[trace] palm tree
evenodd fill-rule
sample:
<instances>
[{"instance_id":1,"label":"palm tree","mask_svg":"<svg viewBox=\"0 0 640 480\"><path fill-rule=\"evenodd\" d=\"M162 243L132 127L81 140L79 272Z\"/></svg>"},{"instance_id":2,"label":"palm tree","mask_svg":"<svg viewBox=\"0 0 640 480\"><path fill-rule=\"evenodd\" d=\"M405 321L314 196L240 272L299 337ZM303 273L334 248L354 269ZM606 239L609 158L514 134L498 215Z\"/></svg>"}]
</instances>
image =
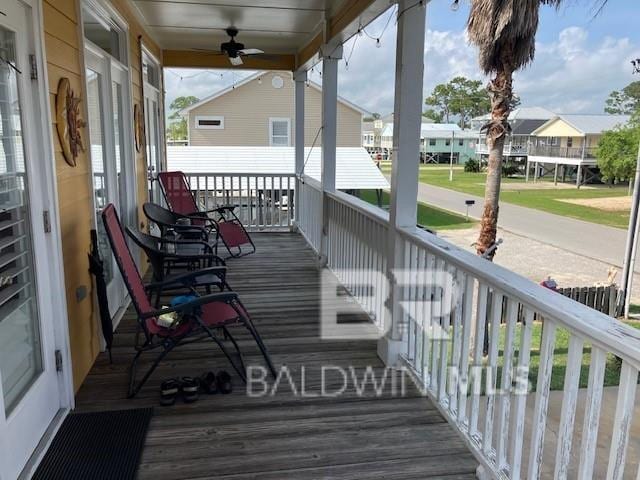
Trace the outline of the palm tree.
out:
<instances>
[{"instance_id":1,"label":"palm tree","mask_svg":"<svg viewBox=\"0 0 640 480\"><path fill-rule=\"evenodd\" d=\"M491 99L491 119L483 128L487 135L487 144L489 152L484 205L480 231L476 246L477 254L483 254L495 243L498 215L498 211L504 143L510 129L508 119L514 100L512 85L514 72L531 62L534 58L535 46L535 36L538 25L540 5L552 5L558 7L562 0L471 0L471 9L467 25L470 41L479 48L479 65L486 75L493 75L487 88ZM495 249L486 256L492 260Z\"/></svg>"}]
</instances>

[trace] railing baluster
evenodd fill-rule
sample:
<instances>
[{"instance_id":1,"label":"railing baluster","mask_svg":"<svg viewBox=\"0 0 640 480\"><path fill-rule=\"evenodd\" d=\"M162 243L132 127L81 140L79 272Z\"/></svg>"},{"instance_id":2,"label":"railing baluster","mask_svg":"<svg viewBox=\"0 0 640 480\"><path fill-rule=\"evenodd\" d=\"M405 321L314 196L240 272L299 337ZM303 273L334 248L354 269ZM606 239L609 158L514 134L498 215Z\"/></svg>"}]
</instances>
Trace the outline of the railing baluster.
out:
<instances>
[{"instance_id":1,"label":"railing baluster","mask_svg":"<svg viewBox=\"0 0 640 480\"><path fill-rule=\"evenodd\" d=\"M438 367L439 351L442 340L441 324L442 318L443 279L444 275L444 268L445 264L443 260L436 259L434 278L434 300L431 319L432 331L432 350L431 373L431 387L432 391L436 392L439 384L439 371Z\"/></svg>"},{"instance_id":2,"label":"railing baluster","mask_svg":"<svg viewBox=\"0 0 640 480\"><path fill-rule=\"evenodd\" d=\"M469 370L470 342L472 323L473 294L474 292L475 280L467 273L464 277L464 289L462 305L462 334L461 355L459 373L459 377L457 416L458 421L461 425L465 422L466 418L467 397L469 389Z\"/></svg>"},{"instance_id":3,"label":"railing baluster","mask_svg":"<svg viewBox=\"0 0 640 480\"><path fill-rule=\"evenodd\" d=\"M512 445L510 466L511 474L511 478L515 480L520 478L521 472L522 453L525 423L525 410L529 386L528 374L529 370L531 345L533 326L533 311L527 307L523 307L523 315L521 325L521 336L518 357L518 368L516 374L516 389L514 393L514 410L513 415L514 421L511 436L511 445ZM520 390L524 387L524 391Z\"/></svg>"},{"instance_id":4,"label":"railing baluster","mask_svg":"<svg viewBox=\"0 0 640 480\"><path fill-rule=\"evenodd\" d=\"M418 286L418 291L417 302L419 302L416 309L417 315L418 328L417 343L416 347L417 349L415 365L416 370L425 385L425 373L424 364L426 321L425 310L425 306L427 302L426 297L426 276L425 259L426 253L423 248L419 248L417 256L417 277L416 282Z\"/></svg>"},{"instance_id":5,"label":"railing baluster","mask_svg":"<svg viewBox=\"0 0 640 480\"><path fill-rule=\"evenodd\" d=\"M434 297L434 277L436 268L434 255L426 252L425 255L425 305L423 318L425 323L425 328L423 344L424 348L423 361L424 376L425 385L430 386L433 375L430 360L431 349L433 344L433 319Z\"/></svg>"},{"instance_id":6,"label":"railing baluster","mask_svg":"<svg viewBox=\"0 0 640 480\"><path fill-rule=\"evenodd\" d=\"M440 352L438 399L441 405L445 406L445 400L447 393L447 381L448 377L447 372L449 361L448 357L449 347L451 340L451 316L453 291L453 266L447 265L443 275L444 285L444 289L442 305L440 331L441 331Z\"/></svg>"},{"instance_id":7,"label":"railing baluster","mask_svg":"<svg viewBox=\"0 0 640 480\"><path fill-rule=\"evenodd\" d=\"M496 452L496 460L498 468L501 469L506 465L506 452L509 439L509 426L510 400L512 380L512 372L514 348L514 340L517 321L518 305L514 299L505 296L507 303L505 337L503 351L503 355L502 376L500 388L500 397L497 430L498 434Z\"/></svg>"},{"instance_id":8,"label":"railing baluster","mask_svg":"<svg viewBox=\"0 0 640 480\"><path fill-rule=\"evenodd\" d=\"M464 275L461 269L457 269L455 274L452 304L453 312L453 323L451 330L453 339L452 352L450 366L448 390L449 392L449 410L454 418L457 416L458 403L458 393L460 369L462 341L462 309L464 293Z\"/></svg>"},{"instance_id":9,"label":"railing baluster","mask_svg":"<svg viewBox=\"0 0 640 480\"><path fill-rule=\"evenodd\" d=\"M486 332L487 307L488 297L488 285L479 282L476 310L476 319L474 339L474 353L471 378L472 380L472 394L469 424L469 432L472 437L479 435L478 430L479 402L482 387L481 383L482 377L482 362L484 350L484 340Z\"/></svg>"},{"instance_id":10,"label":"railing baluster","mask_svg":"<svg viewBox=\"0 0 640 480\"><path fill-rule=\"evenodd\" d=\"M607 474L607 480L621 480L624 474L627 448L635 404L635 397L638 379L638 370L627 362L623 360L621 369L613 428L613 433L611 444Z\"/></svg>"},{"instance_id":11,"label":"railing baluster","mask_svg":"<svg viewBox=\"0 0 640 480\"><path fill-rule=\"evenodd\" d=\"M497 365L499 345L500 330L502 311L503 295L495 289L492 292L490 332L491 332L489 347L489 352L486 373L486 389L485 393L487 401L485 422L483 440L483 453L488 457L492 450L493 440L494 416L497 375Z\"/></svg>"},{"instance_id":12,"label":"railing baluster","mask_svg":"<svg viewBox=\"0 0 640 480\"><path fill-rule=\"evenodd\" d=\"M572 334L569 341L567 364L564 381L564 392L562 405L557 448L556 452L555 475L555 479L566 479L568 474L568 467L570 459L571 450L580 374L582 363L583 343L582 339Z\"/></svg>"},{"instance_id":13,"label":"railing baluster","mask_svg":"<svg viewBox=\"0 0 640 480\"><path fill-rule=\"evenodd\" d=\"M592 344L591 349L591 362L589 370L589 376L584 417L582 436L581 452L579 466L578 479L583 480L589 480L593 477L593 473L597 443L601 405L604 383L604 377L606 362L606 352Z\"/></svg>"},{"instance_id":14,"label":"railing baluster","mask_svg":"<svg viewBox=\"0 0 640 480\"><path fill-rule=\"evenodd\" d=\"M538 372L534 411L532 421L532 429L528 473L527 478L531 480L540 478L543 456L548 404L554 353L555 341L556 323L548 319L544 319L543 332L540 351L540 363Z\"/></svg>"}]
</instances>

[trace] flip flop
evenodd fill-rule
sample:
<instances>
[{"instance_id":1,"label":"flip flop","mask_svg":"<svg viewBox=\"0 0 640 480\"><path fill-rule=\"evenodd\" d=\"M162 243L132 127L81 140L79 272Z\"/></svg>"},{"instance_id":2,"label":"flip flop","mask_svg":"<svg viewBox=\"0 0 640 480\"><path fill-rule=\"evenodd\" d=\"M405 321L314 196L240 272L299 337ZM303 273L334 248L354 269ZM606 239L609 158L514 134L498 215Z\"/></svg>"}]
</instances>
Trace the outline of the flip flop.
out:
<instances>
[{"instance_id":1,"label":"flip flop","mask_svg":"<svg viewBox=\"0 0 640 480\"><path fill-rule=\"evenodd\" d=\"M215 374L210 371L202 374L200 378L200 385L203 391L208 394L218 394L218 388Z\"/></svg>"},{"instance_id":2,"label":"flip flop","mask_svg":"<svg viewBox=\"0 0 640 480\"><path fill-rule=\"evenodd\" d=\"M216 377L216 380L218 391L223 394L228 394L232 392L232 384L231 377L228 372L224 371L219 371Z\"/></svg>"},{"instance_id":3,"label":"flip flop","mask_svg":"<svg viewBox=\"0 0 640 480\"><path fill-rule=\"evenodd\" d=\"M190 403L195 402L198 398L198 393L200 385L199 379L191 377L182 377L180 384L180 390L182 394L183 399L186 403Z\"/></svg>"},{"instance_id":4,"label":"flip flop","mask_svg":"<svg viewBox=\"0 0 640 480\"><path fill-rule=\"evenodd\" d=\"M175 404L175 401L180 388L179 382L175 379L169 379L162 382L160 388L161 397L160 400L160 406L171 406Z\"/></svg>"}]
</instances>

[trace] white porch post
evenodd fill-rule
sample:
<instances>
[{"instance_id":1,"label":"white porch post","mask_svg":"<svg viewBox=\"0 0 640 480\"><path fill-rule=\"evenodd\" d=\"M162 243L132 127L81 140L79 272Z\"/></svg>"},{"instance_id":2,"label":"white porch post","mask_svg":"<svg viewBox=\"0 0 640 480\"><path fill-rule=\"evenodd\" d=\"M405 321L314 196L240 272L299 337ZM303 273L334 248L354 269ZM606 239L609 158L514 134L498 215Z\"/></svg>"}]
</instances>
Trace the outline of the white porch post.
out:
<instances>
[{"instance_id":1,"label":"white porch post","mask_svg":"<svg viewBox=\"0 0 640 480\"><path fill-rule=\"evenodd\" d=\"M323 61L322 74L322 113L321 170L321 181L323 193L322 217L323 221L320 252L321 262L325 263L328 258L328 217L326 209L326 192L334 192L336 188L336 154L337 132L337 91L338 61L342 58L343 48L341 44L326 44L321 47L321 53Z\"/></svg>"},{"instance_id":2,"label":"white porch post","mask_svg":"<svg viewBox=\"0 0 640 480\"><path fill-rule=\"evenodd\" d=\"M300 211L299 207L301 174L303 174L304 165L305 131L305 110L304 106L305 98L305 89L307 77L307 70L301 70L294 73L295 89L295 141L295 172L296 178L295 183L294 206L295 224L297 228L300 221Z\"/></svg>"},{"instance_id":3,"label":"white porch post","mask_svg":"<svg viewBox=\"0 0 640 480\"><path fill-rule=\"evenodd\" d=\"M402 228L416 228L421 119L423 95L425 19L426 2L416 5L415 0L399 0L398 11L403 13L399 15L397 22L397 34L392 171L389 219L389 229L387 263L387 276L389 283L389 300L384 323L386 332L384 337L378 342L378 354L387 366L397 364L402 347L403 329L403 311L400 305L402 288L398 283L398 272L403 271L405 258L402 239L397 231Z\"/></svg>"},{"instance_id":4,"label":"white porch post","mask_svg":"<svg viewBox=\"0 0 640 480\"><path fill-rule=\"evenodd\" d=\"M527 184L529 180L529 176L530 166L529 157L527 155L526 166L525 177L525 181Z\"/></svg>"}]
</instances>

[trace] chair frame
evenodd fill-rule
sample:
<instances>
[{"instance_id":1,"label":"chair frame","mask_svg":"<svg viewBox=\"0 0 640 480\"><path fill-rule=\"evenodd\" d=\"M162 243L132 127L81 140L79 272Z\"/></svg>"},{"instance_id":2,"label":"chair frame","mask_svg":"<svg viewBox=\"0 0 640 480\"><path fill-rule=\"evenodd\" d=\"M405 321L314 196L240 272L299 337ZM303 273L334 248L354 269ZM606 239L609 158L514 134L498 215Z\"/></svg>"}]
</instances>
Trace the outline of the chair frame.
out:
<instances>
[{"instance_id":1,"label":"chair frame","mask_svg":"<svg viewBox=\"0 0 640 480\"><path fill-rule=\"evenodd\" d=\"M209 224L210 228L216 230L216 246L218 240L222 241L229 254L230 257L235 258L255 253L256 249L255 245L244 226L238 217L235 212L236 205L223 205L210 210L201 210L196 200L191 191L186 175L181 171L175 171L171 172L159 172L158 179L165 202L169 207L172 212L183 216L195 221L199 220ZM163 179L169 175L180 175L182 180L182 187L190 199L194 210L186 213L175 212L173 203L167 193ZM251 245L251 251L243 251L241 245L234 246L230 246L222 234L220 235L219 225L224 222L228 222L237 225L242 231L248 241L244 245ZM213 218L210 214L217 214L219 218Z\"/></svg>"},{"instance_id":2,"label":"chair frame","mask_svg":"<svg viewBox=\"0 0 640 480\"><path fill-rule=\"evenodd\" d=\"M199 295L196 286L198 276L220 272L220 267L212 267L201 270L189 272L164 282L157 282L144 286L132 256L116 210L112 203L103 210L101 215L113 253L137 314L137 328L134 347L136 352L130 368L127 398L133 398L140 390L164 358L176 347L209 338L218 346L242 380L246 383L246 369L244 359L237 343L227 327L233 325L241 325L248 329L259 348L272 375L276 378L276 371L265 345L246 310L235 291L222 291L200 296L189 302L167 308L143 311L135 292L133 282L139 282L145 293L155 290L163 291L166 285L174 285L178 282L182 283L188 293ZM158 327L158 333L151 332L147 323L162 314L177 312L186 316L183 332L179 333ZM209 326L204 318L200 307L211 303L223 303L232 308L237 315ZM138 361L142 353L162 349L155 360L140 380L136 382ZM124 241L124 251L120 252L109 223L109 214L113 216ZM215 329L222 329L224 336L232 342L238 357L238 362L234 361L231 354L214 332ZM128 255L131 263L136 270L137 278L129 278L121 255Z\"/></svg>"}]
</instances>

